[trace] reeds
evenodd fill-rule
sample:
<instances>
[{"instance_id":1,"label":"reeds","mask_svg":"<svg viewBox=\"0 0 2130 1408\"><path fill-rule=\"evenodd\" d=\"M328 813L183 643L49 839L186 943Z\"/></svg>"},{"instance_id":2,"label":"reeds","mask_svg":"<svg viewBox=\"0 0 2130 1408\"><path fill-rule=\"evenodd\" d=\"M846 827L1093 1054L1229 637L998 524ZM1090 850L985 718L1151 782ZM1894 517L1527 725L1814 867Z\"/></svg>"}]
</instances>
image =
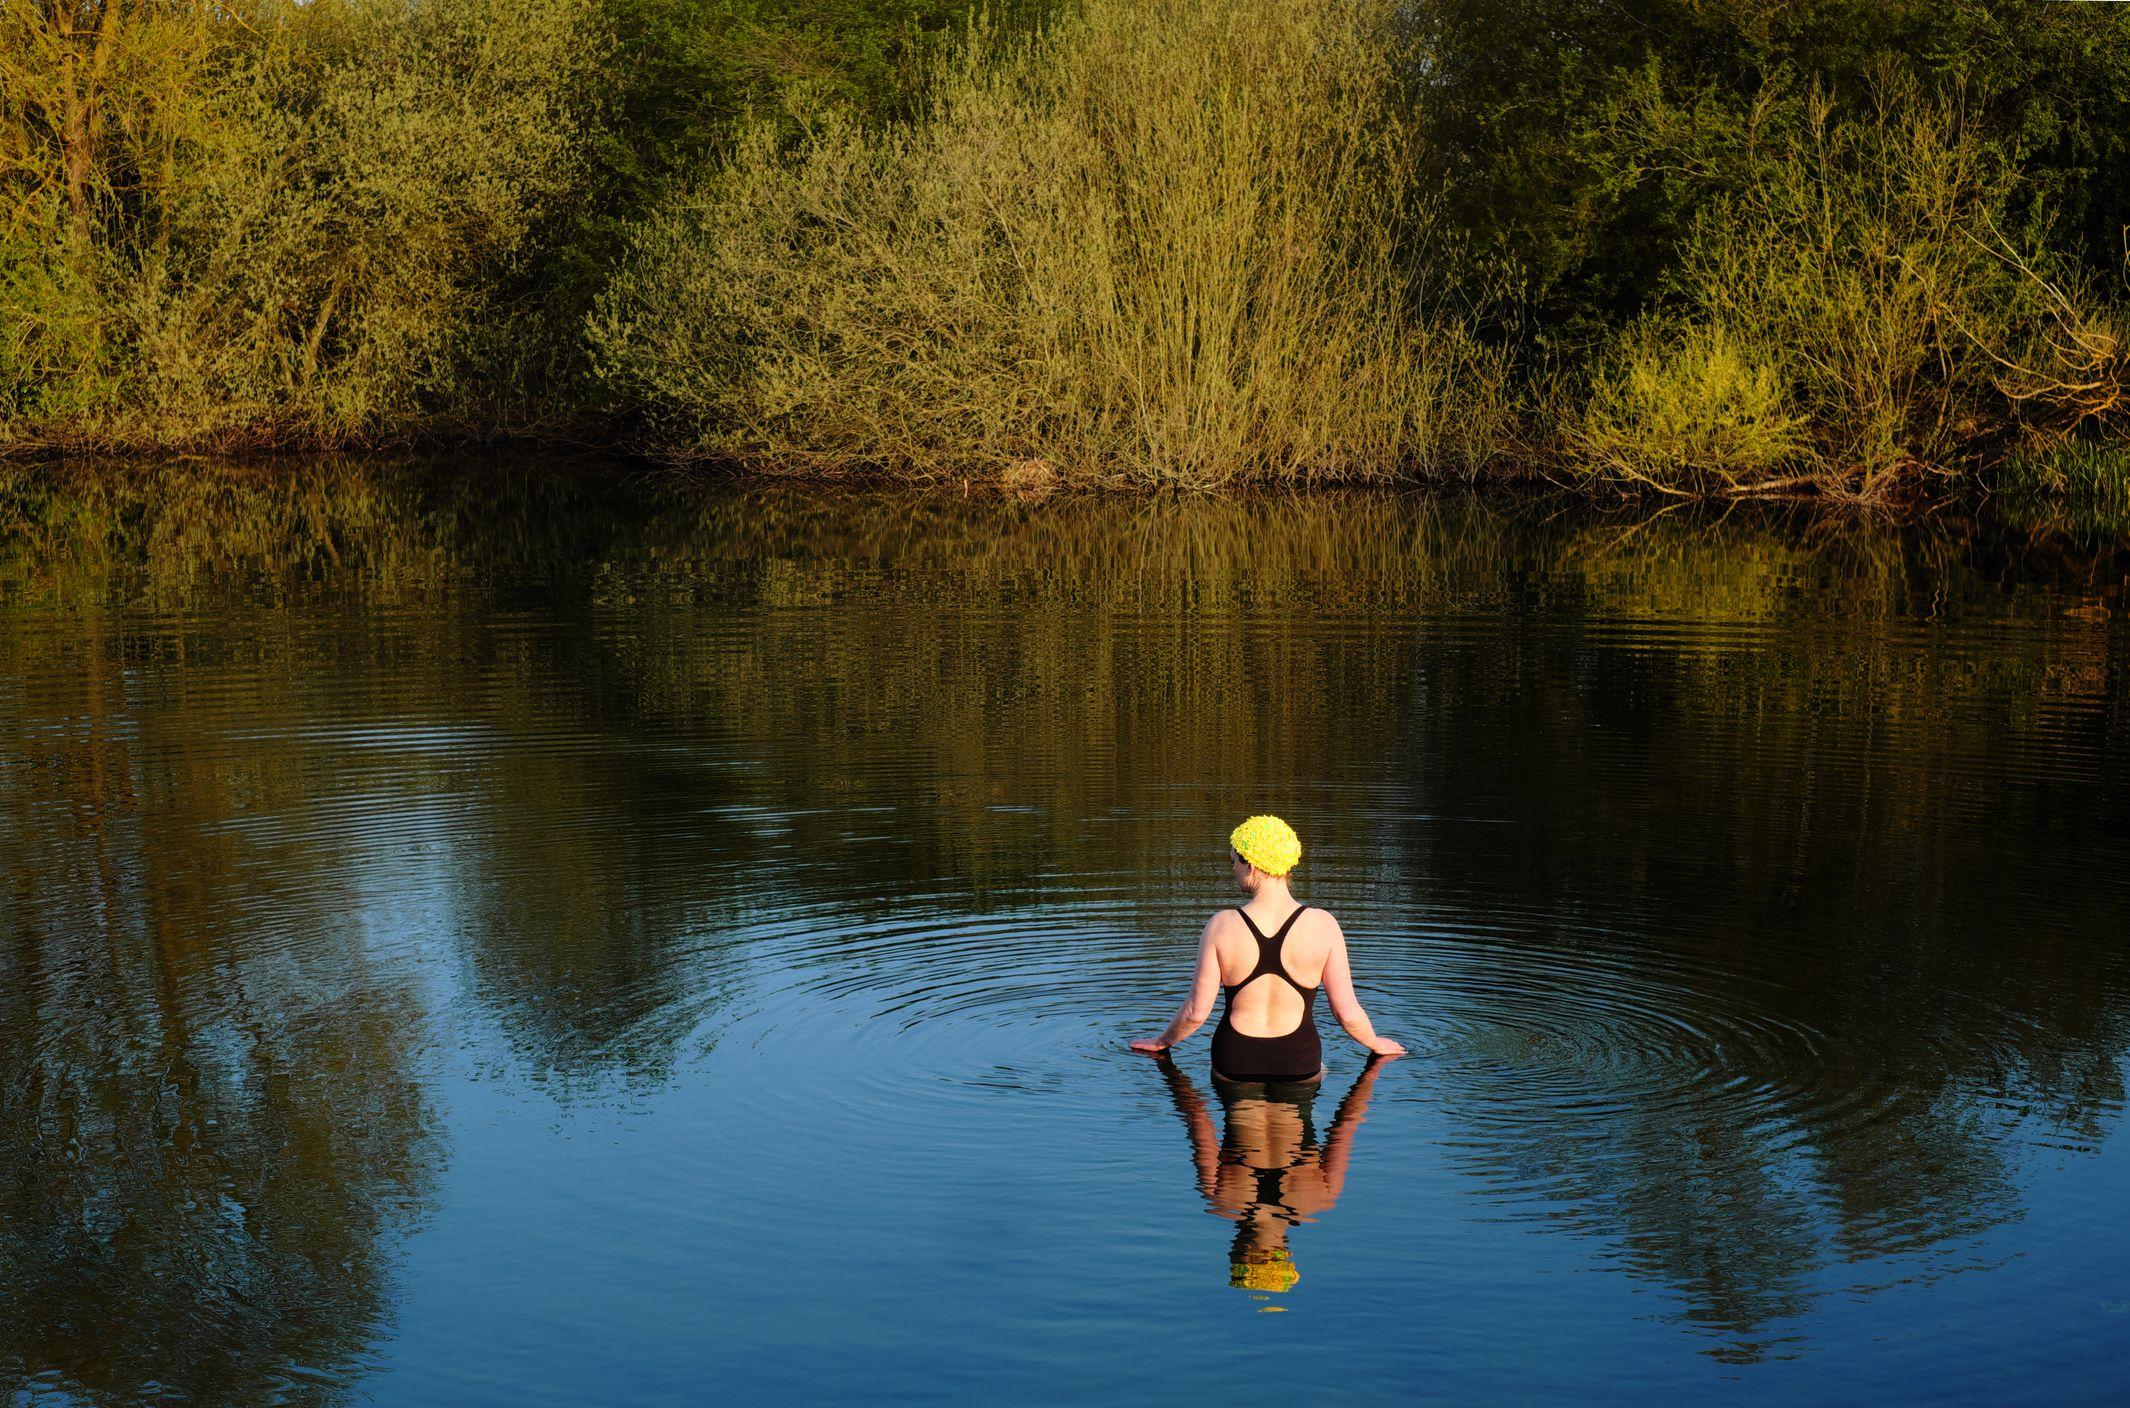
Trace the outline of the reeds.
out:
<instances>
[{"instance_id":1,"label":"reeds","mask_svg":"<svg viewBox=\"0 0 2130 1408\"><path fill-rule=\"evenodd\" d=\"M2031 527L2063 529L2085 535L2119 537L2130 535L2130 439L2110 442L2070 439L2018 451L2008 456L1996 478L1995 489L2007 500L2011 517Z\"/></svg>"}]
</instances>

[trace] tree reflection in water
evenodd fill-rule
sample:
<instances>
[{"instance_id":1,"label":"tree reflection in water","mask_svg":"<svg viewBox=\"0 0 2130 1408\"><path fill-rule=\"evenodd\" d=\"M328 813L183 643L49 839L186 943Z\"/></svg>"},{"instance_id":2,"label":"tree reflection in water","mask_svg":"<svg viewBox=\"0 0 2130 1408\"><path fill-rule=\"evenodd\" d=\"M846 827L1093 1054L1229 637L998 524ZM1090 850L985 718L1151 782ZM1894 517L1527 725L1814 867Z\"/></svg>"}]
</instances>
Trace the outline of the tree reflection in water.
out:
<instances>
[{"instance_id":1,"label":"tree reflection in water","mask_svg":"<svg viewBox=\"0 0 2130 1408\"><path fill-rule=\"evenodd\" d=\"M0 789L0 848L8 857L0 903L0 1387L19 1394L36 1385L113 1403L161 1397L231 1405L344 1398L388 1314L391 1248L423 1207L439 1152L428 1101L416 1072L425 1014L403 978L369 963L357 908L333 856L306 845L247 846L232 834L245 809L302 807L312 782L294 755L253 754L240 774L214 758L172 762L168 740L209 724L182 706L142 709L127 679L122 644L91 614L57 658L6 661L19 686L0 724L0 751L12 760Z\"/></svg>"},{"instance_id":2,"label":"tree reflection in water","mask_svg":"<svg viewBox=\"0 0 2130 1408\"><path fill-rule=\"evenodd\" d=\"M368 958L353 874L387 865L421 815L448 821L453 960L516 1061L564 1079L657 1078L687 1044L712 1041L729 992L763 978L722 946L781 903L800 926L886 894L922 893L931 916L1014 897L1157 896L1185 871L1179 818L1230 815L1239 797L1285 793L1356 934L1397 935L1368 956L1389 1027L1418 1036L1460 1169L1486 1212L1573 1233L1654 1285L1729 1358L1778 1355L1840 1267L1946 1244L2021 1216L2023 1147L2096 1145L2119 1120L2127 1029L2116 860L2130 835L2130 648L2121 560L1986 534L1679 515L1640 525L1394 496L1034 504L898 494L643 487L540 471L514 484L372 460L275 475L233 466L82 477L0 468L0 606L37 625L0 632L0 977L0 1375L51 1375L116 1400L159 1378L222 1402L262 1401L298 1371L345 1380L387 1315L390 1245L425 1199L440 1151L419 1067L430 1019L404 968ZM1176 1085L1209 1202L1238 1221L1241 1276L1269 1281L1290 1227L1338 1197L1340 1120L1319 1146L1294 1107L1229 1108L1227 1161L1202 1098ZM827 940L782 951L787 986L898 961ZM238 691L277 722L237 738L227 709ZM1105 974L1155 966L1153 944L1120 939ZM1150 934L1190 922L1164 900L1137 901ZM1284 1155L1301 1160L1267 1199L1253 1179Z\"/></svg>"}]
</instances>

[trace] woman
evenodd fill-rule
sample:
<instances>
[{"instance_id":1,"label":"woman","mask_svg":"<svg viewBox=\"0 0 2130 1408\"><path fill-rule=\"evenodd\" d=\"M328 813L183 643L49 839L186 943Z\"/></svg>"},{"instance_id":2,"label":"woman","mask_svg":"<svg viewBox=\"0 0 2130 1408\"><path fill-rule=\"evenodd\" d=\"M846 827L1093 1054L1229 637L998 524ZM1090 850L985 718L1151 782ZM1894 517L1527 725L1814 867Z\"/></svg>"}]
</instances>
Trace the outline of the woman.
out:
<instances>
[{"instance_id":1,"label":"woman","mask_svg":"<svg viewBox=\"0 0 2130 1408\"><path fill-rule=\"evenodd\" d=\"M1313 1019L1313 1000L1319 987L1328 992L1333 1013L1350 1036L1377 1056L1401 1056L1404 1047L1376 1034L1353 989L1343 932L1329 912L1304 906L1293 898L1286 879L1302 853L1295 831L1276 816L1252 816L1231 834L1231 861L1236 884L1251 897L1243 906L1218 912L1206 923L1190 993L1168 1027L1157 1039L1132 1041L1133 1050L1159 1056L1195 1031L1210 1014L1216 989L1225 989L1227 1002L1213 1039L1212 1064L1215 1078L1233 1082L1287 1083L1319 1080L1323 1073L1321 1044Z\"/></svg>"}]
</instances>

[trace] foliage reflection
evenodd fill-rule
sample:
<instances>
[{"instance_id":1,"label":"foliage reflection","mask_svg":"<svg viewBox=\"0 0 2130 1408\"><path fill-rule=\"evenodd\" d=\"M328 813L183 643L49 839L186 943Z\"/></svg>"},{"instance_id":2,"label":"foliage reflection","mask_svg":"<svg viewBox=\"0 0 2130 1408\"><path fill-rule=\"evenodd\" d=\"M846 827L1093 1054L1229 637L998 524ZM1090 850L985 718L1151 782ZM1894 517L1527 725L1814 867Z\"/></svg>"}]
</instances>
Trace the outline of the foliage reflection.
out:
<instances>
[{"instance_id":1,"label":"foliage reflection","mask_svg":"<svg viewBox=\"0 0 2130 1408\"><path fill-rule=\"evenodd\" d=\"M434 899L476 1007L524 1067L568 1082L659 1077L718 1033L749 982L748 924L856 911L889 894L951 917L1022 901L1135 906L1126 930L1177 933L1208 819L1277 796L1401 1019L1426 1033L1459 1168L1486 1209L1591 1238L1736 1360L1783 1353L1835 1267L1946 1244L2021 1216L2023 1147L2093 1148L2119 1119L2130 1007L2115 949L2130 850L2130 598L2121 561L1983 534L1684 514L1635 523L1460 500L1018 500L725 488L543 474L518 487L414 464L321 462L290 478L209 465L145 475L0 471L0 841L8 848L0 1112L9 1274L0 1301L0 1366L124 1398L159 1373L223 1402L262 1401L293 1364L346 1372L386 1314L389 1246L424 1198L438 1153L420 1067L430 1014L407 965L371 956L361 917L385 893ZM883 962L823 944L786 954L794 983ZM1285 1223L1215 1199L1273 1245ZM1123 963L1169 959L1134 939ZM1205 1102L1177 1086L1194 1132Z\"/></svg>"}]
</instances>

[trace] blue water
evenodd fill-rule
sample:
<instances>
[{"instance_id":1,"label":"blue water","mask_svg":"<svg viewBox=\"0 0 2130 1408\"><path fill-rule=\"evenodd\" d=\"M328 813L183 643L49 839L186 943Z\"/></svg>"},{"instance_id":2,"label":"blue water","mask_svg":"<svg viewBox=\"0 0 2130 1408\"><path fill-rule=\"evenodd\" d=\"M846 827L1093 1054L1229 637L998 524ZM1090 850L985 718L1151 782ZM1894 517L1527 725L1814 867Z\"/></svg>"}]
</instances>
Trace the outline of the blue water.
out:
<instances>
[{"instance_id":1,"label":"blue water","mask_svg":"<svg viewBox=\"0 0 2130 1408\"><path fill-rule=\"evenodd\" d=\"M223 525L159 535L154 508L58 490L0 562L0 1381L15 1402L510 1404L1322 1398L1367 1402L2112 1402L2130 1361L2130 1159L2120 1132L2130 1049L2130 601L2113 558L1940 532L1782 522L1633 525L1412 499L1031 504L593 482L540 496L407 467L321 468L305 493L363 505L325 553ZM1292 820L1307 848L1296 891L1340 915L1374 1023L1412 1049L1377 1070L1333 1207L1288 1232L1290 1287L1231 1286L1235 1224L1209 1212L1177 1088L1214 1100L1202 1034L1178 1052L1179 1087L1124 1042L1157 1031L1182 994L1198 929L1229 891L1226 828L1262 809ZM1313 1114L1319 1147L1363 1059L1322 1014L1330 1071Z\"/></svg>"}]
</instances>

